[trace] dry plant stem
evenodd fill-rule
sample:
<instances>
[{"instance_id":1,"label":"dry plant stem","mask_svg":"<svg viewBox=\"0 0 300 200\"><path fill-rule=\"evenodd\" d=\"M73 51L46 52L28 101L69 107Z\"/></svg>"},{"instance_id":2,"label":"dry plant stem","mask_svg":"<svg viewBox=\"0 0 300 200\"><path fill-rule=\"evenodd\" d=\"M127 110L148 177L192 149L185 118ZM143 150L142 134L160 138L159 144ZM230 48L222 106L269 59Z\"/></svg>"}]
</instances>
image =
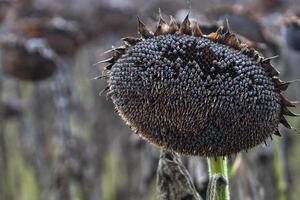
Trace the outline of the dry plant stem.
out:
<instances>
[{"instance_id":1,"label":"dry plant stem","mask_svg":"<svg viewBox=\"0 0 300 200\"><path fill-rule=\"evenodd\" d=\"M202 200L195 187L187 170L183 164L179 155L175 153L162 150L161 153L157 171L157 200L181 200L185 199L194 200Z\"/></svg>"},{"instance_id":2,"label":"dry plant stem","mask_svg":"<svg viewBox=\"0 0 300 200\"><path fill-rule=\"evenodd\" d=\"M207 160L208 160L209 176L209 183L207 195L207 200L229 200L229 193L228 178L227 161L227 157L208 157Z\"/></svg>"}]
</instances>

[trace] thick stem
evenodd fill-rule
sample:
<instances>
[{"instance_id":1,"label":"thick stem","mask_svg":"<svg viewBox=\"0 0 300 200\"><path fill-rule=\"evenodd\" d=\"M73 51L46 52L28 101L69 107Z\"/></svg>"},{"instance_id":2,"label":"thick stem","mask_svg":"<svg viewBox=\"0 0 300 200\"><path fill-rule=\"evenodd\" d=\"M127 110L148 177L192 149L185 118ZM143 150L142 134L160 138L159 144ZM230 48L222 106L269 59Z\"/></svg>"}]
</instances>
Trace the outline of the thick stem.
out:
<instances>
[{"instance_id":1,"label":"thick stem","mask_svg":"<svg viewBox=\"0 0 300 200\"><path fill-rule=\"evenodd\" d=\"M209 174L209 183L207 195L207 200L229 200L229 193L228 178L227 161L227 157L210 157L212 158L207 158L208 162Z\"/></svg>"}]
</instances>

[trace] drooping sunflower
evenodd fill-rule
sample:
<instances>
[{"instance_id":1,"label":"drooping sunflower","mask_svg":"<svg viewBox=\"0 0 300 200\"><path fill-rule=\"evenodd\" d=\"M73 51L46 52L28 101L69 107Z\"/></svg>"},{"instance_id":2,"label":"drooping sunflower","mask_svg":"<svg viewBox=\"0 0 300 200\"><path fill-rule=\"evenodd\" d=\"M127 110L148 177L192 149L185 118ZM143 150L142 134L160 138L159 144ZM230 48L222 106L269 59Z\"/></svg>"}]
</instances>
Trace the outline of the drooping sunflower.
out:
<instances>
[{"instance_id":1,"label":"drooping sunflower","mask_svg":"<svg viewBox=\"0 0 300 200\"><path fill-rule=\"evenodd\" d=\"M220 27L217 31L206 35L202 33L199 23L191 24L188 14L180 25L172 16L168 24L161 16L156 30L152 33L138 18L138 31L141 37L123 37L124 45L110 50L112 57L101 62L107 63L103 77L108 78L108 85L105 90L112 100L118 113L122 118L137 134L151 143L168 150L188 155L211 156L223 156L249 149L263 142L274 135L280 135L278 128L279 122L291 129L284 115L296 116L287 108L296 106L280 93L286 90L290 82L280 80L279 73L270 63L271 58L265 58L254 49L241 42L236 35L230 32L228 26Z\"/></svg>"}]
</instances>

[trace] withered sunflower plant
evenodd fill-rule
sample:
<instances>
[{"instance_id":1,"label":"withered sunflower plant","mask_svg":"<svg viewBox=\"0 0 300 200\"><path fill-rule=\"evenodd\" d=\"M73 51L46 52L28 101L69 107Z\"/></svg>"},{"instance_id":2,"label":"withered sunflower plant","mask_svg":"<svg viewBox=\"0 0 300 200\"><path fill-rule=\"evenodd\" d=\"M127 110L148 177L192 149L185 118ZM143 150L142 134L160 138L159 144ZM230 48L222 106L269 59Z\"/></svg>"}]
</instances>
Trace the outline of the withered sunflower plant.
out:
<instances>
[{"instance_id":1,"label":"withered sunflower plant","mask_svg":"<svg viewBox=\"0 0 300 200\"><path fill-rule=\"evenodd\" d=\"M244 43L241 43L237 36L230 31L228 25L221 27L215 32L204 35L198 22L192 24L188 14L180 25L172 16L169 24L160 16L157 28L153 33L138 18L138 30L140 37L126 37L122 39L124 44L108 51L112 57L99 62L107 64L101 78L107 78L108 86L103 90L112 100L119 115L134 132L147 141L164 150L186 155L208 157L208 161L211 181L216 176L221 176L226 184L215 195L214 199L229 199L227 171L227 156L255 147L275 135L280 136L278 125L283 124L287 129L291 127L284 116L297 116L287 108L296 106L281 93L287 89L290 82L282 81L279 77L279 72L271 65L270 58L264 58L258 51Z\"/></svg>"}]
</instances>

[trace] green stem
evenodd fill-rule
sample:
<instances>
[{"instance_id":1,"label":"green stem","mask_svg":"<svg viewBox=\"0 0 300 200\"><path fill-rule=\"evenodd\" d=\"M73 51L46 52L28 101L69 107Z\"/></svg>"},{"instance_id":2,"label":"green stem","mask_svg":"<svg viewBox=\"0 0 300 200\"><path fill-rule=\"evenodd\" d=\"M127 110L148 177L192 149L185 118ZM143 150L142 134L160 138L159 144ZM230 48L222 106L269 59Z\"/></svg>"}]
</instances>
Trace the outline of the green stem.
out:
<instances>
[{"instance_id":1,"label":"green stem","mask_svg":"<svg viewBox=\"0 0 300 200\"><path fill-rule=\"evenodd\" d=\"M209 179L210 177L209 183L207 197L208 200L230 200L229 195L228 178L227 161L227 157L210 157L212 158L207 158L208 162L209 172Z\"/></svg>"},{"instance_id":2,"label":"green stem","mask_svg":"<svg viewBox=\"0 0 300 200\"><path fill-rule=\"evenodd\" d=\"M288 199L287 194L287 187L288 189L287 183L284 172L284 168L283 164L284 160L283 150L281 147L281 142L283 142L283 139L280 139L276 138L274 144L274 161L273 161L276 179L277 179L277 188L278 200L286 200ZM283 137L285 137L284 135Z\"/></svg>"}]
</instances>

